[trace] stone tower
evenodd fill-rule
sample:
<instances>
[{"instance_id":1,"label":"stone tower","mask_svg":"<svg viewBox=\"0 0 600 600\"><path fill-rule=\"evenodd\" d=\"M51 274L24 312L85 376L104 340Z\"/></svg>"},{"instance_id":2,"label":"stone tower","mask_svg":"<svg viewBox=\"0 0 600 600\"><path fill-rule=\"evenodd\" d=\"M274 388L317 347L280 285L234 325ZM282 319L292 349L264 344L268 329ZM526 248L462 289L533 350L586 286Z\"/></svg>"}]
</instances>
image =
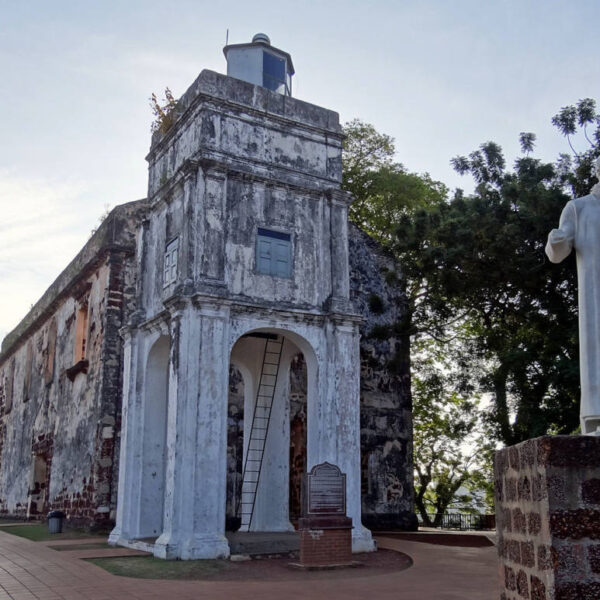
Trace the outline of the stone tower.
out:
<instances>
[{"instance_id":1,"label":"stone tower","mask_svg":"<svg viewBox=\"0 0 600 600\"><path fill-rule=\"evenodd\" d=\"M248 44L225 47L230 77L204 70L179 101L171 125L154 134L149 155L148 214L137 235L137 287L135 312L125 328L123 410L116 527L110 542L131 546L148 537L155 555L166 558L212 558L230 554L226 537L228 405L231 367L241 375L243 386L243 472L238 476L236 512L243 530L289 531L290 367L299 354L306 365L306 468L325 461L338 465L347 476L347 513L353 520L353 551L373 550L372 534L361 524L359 388L360 383L359 318L349 301L348 210L352 198L340 189L342 134L337 113L291 98L292 59L261 35Z\"/></svg>"}]
</instances>

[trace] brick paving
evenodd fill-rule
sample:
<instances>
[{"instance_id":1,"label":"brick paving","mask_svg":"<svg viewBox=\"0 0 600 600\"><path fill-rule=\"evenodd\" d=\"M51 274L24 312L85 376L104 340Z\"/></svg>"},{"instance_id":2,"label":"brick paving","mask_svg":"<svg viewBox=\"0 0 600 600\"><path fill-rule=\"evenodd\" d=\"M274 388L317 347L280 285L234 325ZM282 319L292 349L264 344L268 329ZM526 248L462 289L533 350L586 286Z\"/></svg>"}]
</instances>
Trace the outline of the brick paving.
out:
<instances>
[{"instance_id":1,"label":"brick paving","mask_svg":"<svg viewBox=\"0 0 600 600\"><path fill-rule=\"evenodd\" d=\"M290 600L309 598L313 600L330 600L337 598L356 600L368 598L404 600L487 600L498 596L496 548L463 548L439 546L383 537L378 538L380 547L401 551L411 556L415 564L410 568L400 572L370 577L366 569L364 577L344 578L342 571L332 571L330 579L308 579L302 583L286 581L168 581L134 579L114 576L90 563L77 558L82 551L56 551L49 548L48 543L33 542L0 531L0 600L140 600L144 599L211 600L233 600L251 598L266 600L285 597ZM71 543L81 543L80 539Z\"/></svg>"}]
</instances>

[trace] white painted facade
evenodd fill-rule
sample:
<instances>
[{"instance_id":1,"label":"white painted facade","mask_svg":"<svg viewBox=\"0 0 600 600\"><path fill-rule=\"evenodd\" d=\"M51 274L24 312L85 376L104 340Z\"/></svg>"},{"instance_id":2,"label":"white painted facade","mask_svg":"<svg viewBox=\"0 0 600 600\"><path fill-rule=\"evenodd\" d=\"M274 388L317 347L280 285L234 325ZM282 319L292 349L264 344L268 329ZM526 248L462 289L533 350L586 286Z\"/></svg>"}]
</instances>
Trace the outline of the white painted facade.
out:
<instances>
[{"instance_id":1,"label":"white painted facade","mask_svg":"<svg viewBox=\"0 0 600 600\"><path fill-rule=\"evenodd\" d=\"M347 214L350 197L340 190L342 137L337 114L272 92L232 78L204 71L181 100L181 114L170 131L155 138L149 155L149 216L139 227L137 257L139 274L136 313L122 332L125 339L121 447L116 525L109 542L133 547L148 543L157 557L189 559L229 556L229 548L225 533L229 364L236 366L244 378L244 422L251 423L261 365L261 338L243 337L252 332L276 334L285 338L251 530L290 531L288 495L290 430L289 372L291 359L301 351L307 364L307 468L328 460L346 473L348 514L353 520L353 551L373 551L371 532L361 525L359 388L360 382L359 321L349 301L348 232ZM256 238L258 226L291 236L292 269L290 278L259 274L256 269ZM164 250L178 239L177 274L172 284L164 283ZM249 427L244 427L244 447L247 452Z\"/></svg>"}]
</instances>

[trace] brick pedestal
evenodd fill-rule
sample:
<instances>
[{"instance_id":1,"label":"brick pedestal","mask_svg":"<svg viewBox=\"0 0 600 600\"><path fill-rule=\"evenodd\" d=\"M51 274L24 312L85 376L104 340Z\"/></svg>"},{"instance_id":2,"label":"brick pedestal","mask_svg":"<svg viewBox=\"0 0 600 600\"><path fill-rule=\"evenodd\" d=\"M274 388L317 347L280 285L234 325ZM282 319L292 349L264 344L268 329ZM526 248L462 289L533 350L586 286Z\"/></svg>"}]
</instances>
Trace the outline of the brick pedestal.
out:
<instances>
[{"instance_id":1,"label":"brick pedestal","mask_svg":"<svg viewBox=\"0 0 600 600\"><path fill-rule=\"evenodd\" d=\"M327 567L340 566L352 564L352 542L351 538L352 524L352 519L345 517L312 517L299 519L300 537L300 564L305 567Z\"/></svg>"},{"instance_id":2,"label":"brick pedestal","mask_svg":"<svg viewBox=\"0 0 600 600\"><path fill-rule=\"evenodd\" d=\"M495 458L496 510L501 587L501 600L600 600L600 437L582 436L544 436L498 451Z\"/></svg>"}]
</instances>

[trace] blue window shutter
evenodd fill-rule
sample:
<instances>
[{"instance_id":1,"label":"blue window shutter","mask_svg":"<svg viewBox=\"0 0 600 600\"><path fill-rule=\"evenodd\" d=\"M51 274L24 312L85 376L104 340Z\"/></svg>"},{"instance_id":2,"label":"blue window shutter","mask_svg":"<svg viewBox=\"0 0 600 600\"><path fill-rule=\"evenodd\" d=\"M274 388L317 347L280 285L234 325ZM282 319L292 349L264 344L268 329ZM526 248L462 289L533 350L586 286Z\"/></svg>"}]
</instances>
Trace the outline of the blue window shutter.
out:
<instances>
[{"instance_id":1,"label":"blue window shutter","mask_svg":"<svg viewBox=\"0 0 600 600\"><path fill-rule=\"evenodd\" d=\"M265 274L272 274L271 268L272 256L272 245L271 241L263 238L258 238L258 259L257 264L258 272Z\"/></svg>"},{"instance_id":2,"label":"blue window shutter","mask_svg":"<svg viewBox=\"0 0 600 600\"><path fill-rule=\"evenodd\" d=\"M291 278L292 274L291 268L292 258L292 252L291 237L289 233L285 233L258 228L258 232L256 250L257 254L256 263L256 269L258 273L280 277Z\"/></svg>"},{"instance_id":3,"label":"blue window shutter","mask_svg":"<svg viewBox=\"0 0 600 600\"><path fill-rule=\"evenodd\" d=\"M274 259L272 262L272 266L274 270L273 274L282 277L291 277L290 252L290 242L284 241L274 240Z\"/></svg>"}]
</instances>

